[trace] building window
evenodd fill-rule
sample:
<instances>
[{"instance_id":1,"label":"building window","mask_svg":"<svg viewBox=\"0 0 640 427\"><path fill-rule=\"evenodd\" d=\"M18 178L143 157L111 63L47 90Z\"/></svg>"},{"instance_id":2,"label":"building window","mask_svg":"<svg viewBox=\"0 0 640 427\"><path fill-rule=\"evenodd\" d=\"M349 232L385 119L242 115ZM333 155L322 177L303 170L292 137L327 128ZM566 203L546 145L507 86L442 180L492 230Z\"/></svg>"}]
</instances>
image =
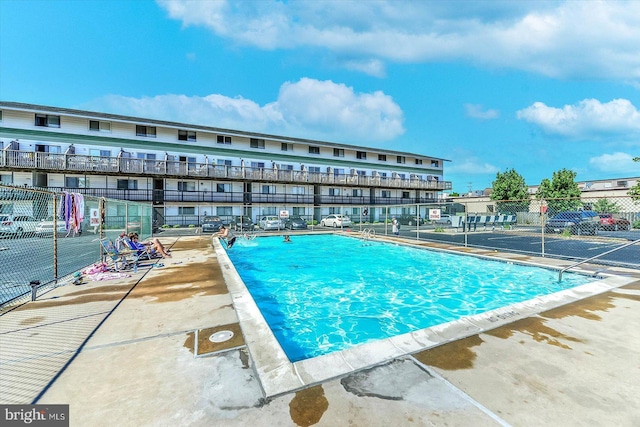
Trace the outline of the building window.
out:
<instances>
[{"instance_id":1,"label":"building window","mask_svg":"<svg viewBox=\"0 0 640 427\"><path fill-rule=\"evenodd\" d=\"M119 179L117 181L117 189L122 189L137 190L138 188L138 180Z\"/></svg>"},{"instance_id":2,"label":"building window","mask_svg":"<svg viewBox=\"0 0 640 427\"><path fill-rule=\"evenodd\" d=\"M356 154L356 158L359 159L365 160L367 158L366 153L367 152L361 151L357 151Z\"/></svg>"},{"instance_id":3,"label":"building window","mask_svg":"<svg viewBox=\"0 0 640 427\"><path fill-rule=\"evenodd\" d=\"M309 146L308 148L309 154L320 154L320 148L317 146Z\"/></svg>"},{"instance_id":4,"label":"building window","mask_svg":"<svg viewBox=\"0 0 640 427\"><path fill-rule=\"evenodd\" d=\"M195 215L195 207L178 207L178 214L181 215Z\"/></svg>"},{"instance_id":5,"label":"building window","mask_svg":"<svg viewBox=\"0 0 640 427\"><path fill-rule=\"evenodd\" d=\"M339 149L335 148L334 147L333 152L334 157L344 157L344 149Z\"/></svg>"},{"instance_id":6,"label":"building window","mask_svg":"<svg viewBox=\"0 0 640 427\"><path fill-rule=\"evenodd\" d=\"M60 146L56 146L46 145L36 144L35 147L35 152L41 152L53 154L60 154L61 152L61 148Z\"/></svg>"},{"instance_id":7,"label":"building window","mask_svg":"<svg viewBox=\"0 0 640 427\"><path fill-rule=\"evenodd\" d=\"M386 155L380 154L378 156L378 160L380 161L384 161L386 162L387 160Z\"/></svg>"},{"instance_id":8,"label":"building window","mask_svg":"<svg viewBox=\"0 0 640 427\"><path fill-rule=\"evenodd\" d=\"M83 177L65 177L65 187L68 188L87 188L88 180Z\"/></svg>"},{"instance_id":9,"label":"building window","mask_svg":"<svg viewBox=\"0 0 640 427\"><path fill-rule=\"evenodd\" d=\"M628 185L628 181L617 181L617 186L620 187L627 187Z\"/></svg>"},{"instance_id":10,"label":"building window","mask_svg":"<svg viewBox=\"0 0 640 427\"><path fill-rule=\"evenodd\" d=\"M136 136L149 137L155 138L156 136L156 127L152 126L150 126L136 125Z\"/></svg>"},{"instance_id":11,"label":"building window","mask_svg":"<svg viewBox=\"0 0 640 427\"><path fill-rule=\"evenodd\" d=\"M406 159L405 156L397 156L397 163L402 164L406 163Z\"/></svg>"},{"instance_id":12,"label":"building window","mask_svg":"<svg viewBox=\"0 0 640 427\"><path fill-rule=\"evenodd\" d=\"M310 173L320 173L320 167L314 166L309 166L308 169Z\"/></svg>"},{"instance_id":13,"label":"building window","mask_svg":"<svg viewBox=\"0 0 640 427\"><path fill-rule=\"evenodd\" d=\"M156 154L148 153L137 153L137 157L138 159L147 160L156 160Z\"/></svg>"},{"instance_id":14,"label":"building window","mask_svg":"<svg viewBox=\"0 0 640 427\"><path fill-rule=\"evenodd\" d=\"M220 193L224 193L232 191L231 190L231 185L229 184L223 184L220 183L216 184L216 192Z\"/></svg>"},{"instance_id":15,"label":"building window","mask_svg":"<svg viewBox=\"0 0 640 427\"><path fill-rule=\"evenodd\" d=\"M381 197L384 198L390 198L391 196L391 192L388 190L382 190L381 193Z\"/></svg>"},{"instance_id":16,"label":"building window","mask_svg":"<svg viewBox=\"0 0 640 427\"><path fill-rule=\"evenodd\" d=\"M276 193L276 189L275 185L262 185L262 194L274 194Z\"/></svg>"},{"instance_id":17,"label":"building window","mask_svg":"<svg viewBox=\"0 0 640 427\"><path fill-rule=\"evenodd\" d=\"M306 211L305 207L292 207L292 215L295 216L300 216L302 217L306 215Z\"/></svg>"},{"instance_id":18,"label":"building window","mask_svg":"<svg viewBox=\"0 0 640 427\"><path fill-rule=\"evenodd\" d=\"M439 161L435 160L432 160L431 162L431 166L434 167L439 167Z\"/></svg>"},{"instance_id":19,"label":"building window","mask_svg":"<svg viewBox=\"0 0 640 427\"><path fill-rule=\"evenodd\" d=\"M60 128L60 116L55 115L37 114L35 116L35 126Z\"/></svg>"},{"instance_id":20,"label":"building window","mask_svg":"<svg viewBox=\"0 0 640 427\"><path fill-rule=\"evenodd\" d=\"M421 165L423 164L423 160L421 159L415 159L415 164L417 165Z\"/></svg>"},{"instance_id":21,"label":"building window","mask_svg":"<svg viewBox=\"0 0 640 427\"><path fill-rule=\"evenodd\" d=\"M334 176L344 175L345 174L345 170L342 168L337 168L335 169L334 170Z\"/></svg>"},{"instance_id":22,"label":"building window","mask_svg":"<svg viewBox=\"0 0 640 427\"><path fill-rule=\"evenodd\" d=\"M196 141L196 132L194 131L180 130L178 132L178 140L185 141Z\"/></svg>"},{"instance_id":23,"label":"building window","mask_svg":"<svg viewBox=\"0 0 640 427\"><path fill-rule=\"evenodd\" d=\"M251 162L251 168L257 168L264 169L265 165L265 163L263 162Z\"/></svg>"},{"instance_id":24,"label":"building window","mask_svg":"<svg viewBox=\"0 0 640 427\"><path fill-rule=\"evenodd\" d=\"M232 215L233 211L232 207L230 206L218 206L216 209L216 214L219 216L228 216Z\"/></svg>"},{"instance_id":25,"label":"building window","mask_svg":"<svg viewBox=\"0 0 640 427\"><path fill-rule=\"evenodd\" d=\"M232 142L231 136L219 135L217 135L217 143L220 144L231 144Z\"/></svg>"},{"instance_id":26,"label":"building window","mask_svg":"<svg viewBox=\"0 0 640 427\"><path fill-rule=\"evenodd\" d=\"M111 123L109 122L94 120L90 120L89 123L89 129L90 131L103 132L111 132Z\"/></svg>"},{"instance_id":27,"label":"building window","mask_svg":"<svg viewBox=\"0 0 640 427\"><path fill-rule=\"evenodd\" d=\"M387 173L385 172L380 172L380 177L385 178L387 177Z\"/></svg>"},{"instance_id":28,"label":"building window","mask_svg":"<svg viewBox=\"0 0 640 427\"><path fill-rule=\"evenodd\" d=\"M305 187L301 186L293 186L292 189L292 194L295 195L304 195L305 193Z\"/></svg>"},{"instance_id":29,"label":"building window","mask_svg":"<svg viewBox=\"0 0 640 427\"><path fill-rule=\"evenodd\" d=\"M366 176L366 171L364 170L357 170L356 172L358 176Z\"/></svg>"},{"instance_id":30,"label":"building window","mask_svg":"<svg viewBox=\"0 0 640 427\"><path fill-rule=\"evenodd\" d=\"M195 182L182 181L178 181L178 191L188 192L192 192L196 190Z\"/></svg>"},{"instance_id":31,"label":"building window","mask_svg":"<svg viewBox=\"0 0 640 427\"><path fill-rule=\"evenodd\" d=\"M265 149L265 140L263 139L250 138L250 147L252 148Z\"/></svg>"},{"instance_id":32,"label":"building window","mask_svg":"<svg viewBox=\"0 0 640 427\"><path fill-rule=\"evenodd\" d=\"M329 188L329 195L332 196L339 196L340 194L340 189L338 188Z\"/></svg>"},{"instance_id":33,"label":"building window","mask_svg":"<svg viewBox=\"0 0 640 427\"><path fill-rule=\"evenodd\" d=\"M293 144L289 143L281 143L281 150L284 151L293 151Z\"/></svg>"},{"instance_id":34,"label":"building window","mask_svg":"<svg viewBox=\"0 0 640 427\"><path fill-rule=\"evenodd\" d=\"M405 199L409 199L410 197L410 192L406 191L403 191L402 194L402 198Z\"/></svg>"},{"instance_id":35,"label":"building window","mask_svg":"<svg viewBox=\"0 0 640 427\"><path fill-rule=\"evenodd\" d=\"M232 162L231 160L217 159L216 163L217 165L228 166L232 166Z\"/></svg>"},{"instance_id":36,"label":"building window","mask_svg":"<svg viewBox=\"0 0 640 427\"><path fill-rule=\"evenodd\" d=\"M3 117L3 113L1 109L0 111L0 121L2 121Z\"/></svg>"},{"instance_id":37,"label":"building window","mask_svg":"<svg viewBox=\"0 0 640 427\"><path fill-rule=\"evenodd\" d=\"M407 176L403 173L399 173L398 176L400 179L405 179L406 177Z\"/></svg>"},{"instance_id":38,"label":"building window","mask_svg":"<svg viewBox=\"0 0 640 427\"><path fill-rule=\"evenodd\" d=\"M293 170L293 165L285 164L279 164L278 167L281 170Z\"/></svg>"},{"instance_id":39,"label":"building window","mask_svg":"<svg viewBox=\"0 0 640 427\"><path fill-rule=\"evenodd\" d=\"M109 150L89 149L89 155L95 157L111 157L111 151Z\"/></svg>"},{"instance_id":40,"label":"building window","mask_svg":"<svg viewBox=\"0 0 640 427\"><path fill-rule=\"evenodd\" d=\"M362 195L362 189L352 189L352 196L355 197L361 197Z\"/></svg>"}]
</instances>

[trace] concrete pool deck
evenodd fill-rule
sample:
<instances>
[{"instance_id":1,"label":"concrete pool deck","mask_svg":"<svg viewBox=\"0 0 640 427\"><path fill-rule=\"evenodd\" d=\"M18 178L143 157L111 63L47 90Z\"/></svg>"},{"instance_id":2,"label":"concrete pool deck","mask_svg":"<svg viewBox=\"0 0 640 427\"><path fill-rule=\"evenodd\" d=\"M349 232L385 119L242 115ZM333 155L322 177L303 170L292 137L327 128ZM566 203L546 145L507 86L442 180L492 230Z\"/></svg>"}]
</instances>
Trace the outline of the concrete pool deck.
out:
<instances>
[{"instance_id":1,"label":"concrete pool deck","mask_svg":"<svg viewBox=\"0 0 640 427\"><path fill-rule=\"evenodd\" d=\"M550 308L553 301L541 301L530 314L524 309L501 312L485 318L469 319L461 325L412 338L430 345L438 337L444 344L425 350L404 338L358 351L362 354L327 358L294 368L294 378L286 372L292 368L281 364L265 329L257 323L248 303L228 277L233 271L211 239L194 237L161 240L173 245L173 257L161 268L142 269L128 278L57 288L38 301L27 304L0 317L0 402L39 397L38 403L70 403L72 425L289 425L293 426L384 425L523 425L640 425L640 383L640 271L612 268L599 273L620 275L554 302L568 305ZM516 260L564 265L561 261L424 243L420 245ZM234 331L234 338L225 343L214 343L208 338L223 330ZM379 351L387 351L382 361L371 357ZM584 265L581 269L587 272L603 268ZM353 369L343 373L345 363Z\"/></svg>"}]
</instances>

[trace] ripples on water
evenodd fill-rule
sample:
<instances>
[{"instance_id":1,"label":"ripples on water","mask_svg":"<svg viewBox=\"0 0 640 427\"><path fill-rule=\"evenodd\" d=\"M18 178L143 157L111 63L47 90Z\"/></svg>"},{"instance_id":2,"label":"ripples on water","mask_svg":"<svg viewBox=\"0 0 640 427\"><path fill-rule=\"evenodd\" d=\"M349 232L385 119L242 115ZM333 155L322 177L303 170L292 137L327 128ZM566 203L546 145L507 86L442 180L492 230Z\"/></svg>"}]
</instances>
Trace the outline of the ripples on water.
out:
<instances>
[{"instance_id":1,"label":"ripples on water","mask_svg":"<svg viewBox=\"0 0 640 427\"><path fill-rule=\"evenodd\" d=\"M291 362L341 350L367 342L417 330L502 307L583 284L593 280L581 275L565 273L562 282L557 281L558 273L550 270L402 246L376 242L366 246L357 238L329 235L315 236L292 236L292 243L284 243L281 236L259 238L251 241L239 239L229 256Z\"/></svg>"}]
</instances>

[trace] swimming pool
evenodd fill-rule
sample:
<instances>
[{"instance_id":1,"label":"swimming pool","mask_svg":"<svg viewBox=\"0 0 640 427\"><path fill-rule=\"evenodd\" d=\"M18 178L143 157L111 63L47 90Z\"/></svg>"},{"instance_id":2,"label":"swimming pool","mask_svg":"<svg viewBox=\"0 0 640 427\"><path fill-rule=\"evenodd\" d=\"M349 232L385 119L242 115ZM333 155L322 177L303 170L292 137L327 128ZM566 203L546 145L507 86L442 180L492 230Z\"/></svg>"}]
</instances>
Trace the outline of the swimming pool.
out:
<instances>
[{"instance_id":1,"label":"swimming pool","mask_svg":"<svg viewBox=\"0 0 640 427\"><path fill-rule=\"evenodd\" d=\"M366 246L357 238L332 235L301 235L293 237L293 243L283 243L281 236L263 237L251 241L240 240L228 254L262 314L289 359L293 362L346 349L361 344L426 328L588 283L594 279L575 274L566 274L561 282L557 282L557 273L551 270L403 246L378 242Z\"/></svg>"}]
</instances>

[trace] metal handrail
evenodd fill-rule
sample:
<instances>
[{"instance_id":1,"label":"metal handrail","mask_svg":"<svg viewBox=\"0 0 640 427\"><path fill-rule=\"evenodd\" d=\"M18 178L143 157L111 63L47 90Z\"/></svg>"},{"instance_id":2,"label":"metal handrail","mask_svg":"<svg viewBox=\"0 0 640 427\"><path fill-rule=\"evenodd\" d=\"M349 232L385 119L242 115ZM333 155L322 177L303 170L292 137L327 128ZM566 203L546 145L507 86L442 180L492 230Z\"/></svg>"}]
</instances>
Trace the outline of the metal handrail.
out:
<instances>
[{"instance_id":1,"label":"metal handrail","mask_svg":"<svg viewBox=\"0 0 640 427\"><path fill-rule=\"evenodd\" d=\"M587 259L581 261L564 268L559 272L559 276L558 281L562 281L562 274L569 269L579 265L590 261L596 259L600 257L619 250L632 245L640 242L640 238L636 240L631 242L613 249L597 255Z\"/></svg>"}]
</instances>

